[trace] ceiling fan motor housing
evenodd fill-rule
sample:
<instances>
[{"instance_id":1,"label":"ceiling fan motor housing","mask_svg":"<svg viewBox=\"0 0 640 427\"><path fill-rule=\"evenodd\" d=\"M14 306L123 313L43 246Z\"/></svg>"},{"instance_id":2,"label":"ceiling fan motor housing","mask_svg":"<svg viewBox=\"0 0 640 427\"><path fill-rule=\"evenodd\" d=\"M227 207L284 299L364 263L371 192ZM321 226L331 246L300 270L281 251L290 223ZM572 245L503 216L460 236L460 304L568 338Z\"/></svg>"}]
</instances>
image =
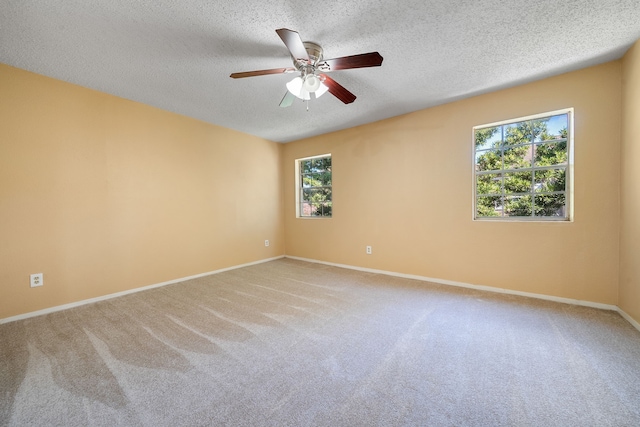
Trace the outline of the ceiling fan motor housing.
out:
<instances>
[{"instance_id":1,"label":"ceiling fan motor housing","mask_svg":"<svg viewBox=\"0 0 640 427\"><path fill-rule=\"evenodd\" d=\"M309 41L303 42L303 43L311 61L312 65L315 65L323 59L323 48L319 44Z\"/></svg>"},{"instance_id":2,"label":"ceiling fan motor housing","mask_svg":"<svg viewBox=\"0 0 640 427\"><path fill-rule=\"evenodd\" d=\"M302 42L309 58L309 61L297 59L292 56L293 62L296 69L301 72L301 76L303 83L302 87L307 91L313 93L317 91L321 84L321 79L316 74L317 67L323 59L323 49L319 44L310 41Z\"/></svg>"}]
</instances>

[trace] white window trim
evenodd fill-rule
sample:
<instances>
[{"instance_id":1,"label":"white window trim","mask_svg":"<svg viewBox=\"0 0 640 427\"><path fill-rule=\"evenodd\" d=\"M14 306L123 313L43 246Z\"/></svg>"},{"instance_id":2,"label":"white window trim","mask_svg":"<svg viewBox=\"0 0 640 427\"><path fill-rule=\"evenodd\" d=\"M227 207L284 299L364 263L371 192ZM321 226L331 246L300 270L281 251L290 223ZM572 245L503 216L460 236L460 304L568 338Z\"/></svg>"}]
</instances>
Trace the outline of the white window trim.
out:
<instances>
[{"instance_id":1,"label":"white window trim","mask_svg":"<svg viewBox=\"0 0 640 427\"><path fill-rule=\"evenodd\" d=\"M472 220L478 222L537 222L565 224L574 222L574 130L574 107L567 108L515 118L474 126L471 131L471 147L472 191L473 199L471 209ZM568 136L567 140L568 148L568 159L566 179L566 204L565 208L568 213L567 218L557 219L550 217L486 217L476 218L477 202L477 194L476 173L475 169L476 161L475 133L476 129L480 129L504 125L507 124L553 116L561 114L568 114Z\"/></svg>"},{"instance_id":2,"label":"white window trim","mask_svg":"<svg viewBox=\"0 0 640 427\"><path fill-rule=\"evenodd\" d=\"M296 218L306 220L329 220L334 216L302 216L300 212L300 205L301 207L300 198L301 193L300 168L300 163L303 161L326 157L331 157L332 163L333 166L333 159L331 152L323 154L306 157L295 159L295 180L294 178L295 192ZM333 180L333 167L332 168L332 182Z\"/></svg>"}]
</instances>

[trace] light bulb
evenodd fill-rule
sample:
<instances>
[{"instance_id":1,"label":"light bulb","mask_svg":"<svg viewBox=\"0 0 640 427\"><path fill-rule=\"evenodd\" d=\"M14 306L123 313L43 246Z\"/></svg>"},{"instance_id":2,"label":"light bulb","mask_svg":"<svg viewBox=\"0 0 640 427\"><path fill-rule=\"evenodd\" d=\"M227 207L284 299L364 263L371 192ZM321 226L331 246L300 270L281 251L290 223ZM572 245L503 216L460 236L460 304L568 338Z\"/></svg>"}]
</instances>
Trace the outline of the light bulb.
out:
<instances>
[{"instance_id":1,"label":"light bulb","mask_svg":"<svg viewBox=\"0 0 640 427\"><path fill-rule=\"evenodd\" d=\"M321 83L319 78L314 74L310 74L305 77L303 84L304 89L305 89L309 92L314 92L319 89Z\"/></svg>"},{"instance_id":2,"label":"light bulb","mask_svg":"<svg viewBox=\"0 0 640 427\"><path fill-rule=\"evenodd\" d=\"M308 90L304 86L303 79L300 77L296 77L292 80L286 84L288 90L294 95L298 98L304 100L310 100L310 94Z\"/></svg>"}]
</instances>

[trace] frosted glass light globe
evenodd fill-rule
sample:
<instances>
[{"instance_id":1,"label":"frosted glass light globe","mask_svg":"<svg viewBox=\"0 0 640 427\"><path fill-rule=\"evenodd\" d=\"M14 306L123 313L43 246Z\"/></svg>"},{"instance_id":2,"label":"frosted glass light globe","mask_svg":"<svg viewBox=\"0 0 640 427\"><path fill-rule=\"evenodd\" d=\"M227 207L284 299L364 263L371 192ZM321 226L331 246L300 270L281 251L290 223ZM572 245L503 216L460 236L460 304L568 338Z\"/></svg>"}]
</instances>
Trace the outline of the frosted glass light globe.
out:
<instances>
[{"instance_id":1,"label":"frosted glass light globe","mask_svg":"<svg viewBox=\"0 0 640 427\"><path fill-rule=\"evenodd\" d=\"M303 85L304 89L308 91L309 92L315 92L319 88L321 83L319 78L313 74L310 74L305 77Z\"/></svg>"}]
</instances>

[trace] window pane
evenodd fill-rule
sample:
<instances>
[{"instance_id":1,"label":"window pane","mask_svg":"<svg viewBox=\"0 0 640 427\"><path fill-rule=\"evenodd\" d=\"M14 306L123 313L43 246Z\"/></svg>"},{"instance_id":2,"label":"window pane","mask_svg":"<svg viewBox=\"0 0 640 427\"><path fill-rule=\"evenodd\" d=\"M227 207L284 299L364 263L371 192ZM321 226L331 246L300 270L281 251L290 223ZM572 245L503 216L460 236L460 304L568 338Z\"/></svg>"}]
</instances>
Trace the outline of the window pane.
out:
<instances>
[{"instance_id":1,"label":"window pane","mask_svg":"<svg viewBox=\"0 0 640 427\"><path fill-rule=\"evenodd\" d=\"M532 216L532 198L529 194L525 196L506 196L505 199L504 209L505 211L505 216L514 217Z\"/></svg>"},{"instance_id":2,"label":"window pane","mask_svg":"<svg viewBox=\"0 0 640 427\"><path fill-rule=\"evenodd\" d=\"M482 196L477 198L476 205L476 217L498 217L502 216L502 211L501 196Z\"/></svg>"},{"instance_id":3,"label":"window pane","mask_svg":"<svg viewBox=\"0 0 640 427\"><path fill-rule=\"evenodd\" d=\"M323 185L330 186L332 185L332 174L329 170L329 172L325 172L322 179Z\"/></svg>"},{"instance_id":4,"label":"window pane","mask_svg":"<svg viewBox=\"0 0 640 427\"><path fill-rule=\"evenodd\" d=\"M332 196L332 192L331 188L311 188L307 189L302 189L302 201L306 202L319 203L327 201L331 201Z\"/></svg>"},{"instance_id":5,"label":"window pane","mask_svg":"<svg viewBox=\"0 0 640 427\"><path fill-rule=\"evenodd\" d=\"M313 179L312 174L303 174L302 177L302 186L305 188L313 187Z\"/></svg>"},{"instance_id":6,"label":"window pane","mask_svg":"<svg viewBox=\"0 0 640 427\"><path fill-rule=\"evenodd\" d=\"M563 168L561 169L539 170L535 171L535 178L534 189L536 193L545 192L566 191L566 170Z\"/></svg>"},{"instance_id":7,"label":"window pane","mask_svg":"<svg viewBox=\"0 0 640 427\"><path fill-rule=\"evenodd\" d=\"M312 174L311 178L314 182L313 186L330 186L331 184L331 172L328 172L324 171L326 172L316 173Z\"/></svg>"},{"instance_id":8,"label":"window pane","mask_svg":"<svg viewBox=\"0 0 640 427\"><path fill-rule=\"evenodd\" d=\"M530 138L535 142L540 141L545 139L549 139L548 134L548 125L547 125L549 118L544 118L527 121L527 131Z\"/></svg>"},{"instance_id":9,"label":"window pane","mask_svg":"<svg viewBox=\"0 0 640 427\"><path fill-rule=\"evenodd\" d=\"M301 211L300 216L306 217L325 216L331 217L331 203L308 203L306 202L301 204Z\"/></svg>"},{"instance_id":10,"label":"window pane","mask_svg":"<svg viewBox=\"0 0 640 427\"><path fill-rule=\"evenodd\" d=\"M332 211L332 205L330 201L326 203L301 203L301 212L300 216L315 217L323 216L326 217L331 217Z\"/></svg>"},{"instance_id":11,"label":"window pane","mask_svg":"<svg viewBox=\"0 0 640 427\"><path fill-rule=\"evenodd\" d=\"M312 161L310 160L300 161L301 167L301 172L305 174L308 173L310 173L312 168Z\"/></svg>"},{"instance_id":12,"label":"window pane","mask_svg":"<svg viewBox=\"0 0 640 427\"><path fill-rule=\"evenodd\" d=\"M550 117L547 121L547 127L546 134L540 140L551 140L556 139L567 138L568 120L568 114L561 114Z\"/></svg>"},{"instance_id":13,"label":"window pane","mask_svg":"<svg viewBox=\"0 0 640 427\"><path fill-rule=\"evenodd\" d=\"M534 164L536 167L560 165L566 165L568 160L567 147L566 139L565 141L546 143L536 144L535 147Z\"/></svg>"},{"instance_id":14,"label":"window pane","mask_svg":"<svg viewBox=\"0 0 640 427\"><path fill-rule=\"evenodd\" d=\"M332 205L329 201L328 203L324 203L317 205L316 211L316 215L319 216L331 216L331 213Z\"/></svg>"},{"instance_id":15,"label":"window pane","mask_svg":"<svg viewBox=\"0 0 640 427\"><path fill-rule=\"evenodd\" d=\"M302 204L301 202L300 215L301 216L311 216L313 210L311 204L307 202L303 202Z\"/></svg>"},{"instance_id":16,"label":"window pane","mask_svg":"<svg viewBox=\"0 0 640 427\"><path fill-rule=\"evenodd\" d=\"M566 199L565 194L551 194L547 195L535 195L535 216L565 217L565 211Z\"/></svg>"},{"instance_id":17,"label":"window pane","mask_svg":"<svg viewBox=\"0 0 640 427\"><path fill-rule=\"evenodd\" d=\"M525 144L532 142L531 133L528 127L527 122L521 122L509 124L504 126L505 130L505 137L504 146L514 145Z\"/></svg>"},{"instance_id":18,"label":"window pane","mask_svg":"<svg viewBox=\"0 0 640 427\"><path fill-rule=\"evenodd\" d=\"M312 162L312 171L315 172L319 172L324 171L328 169L330 169L331 163L331 162L330 158L321 158L317 159L313 159Z\"/></svg>"},{"instance_id":19,"label":"window pane","mask_svg":"<svg viewBox=\"0 0 640 427\"><path fill-rule=\"evenodd\" d=\"M547 126L548 118L543 118L537 119L527 121L526 130L528 137L535 142L541 140L547 133Z\"/></svg>"},{"instance_id":20,"label":"window pane","mask_svg":"<svg viewBox=\"0 0 640 427\"><path fill-rule=\"evenodd\" d=\"M311 186L315 187L323 185L322 180L323 173L313 173L308 176L308 179Z\"/></svg>"},{"instance_id":21,"label":"window pane","mask_svg":"<svg viewBox=\"0 0 640 427\"><path fill-rule=\"evenodd\" d=\"M303 189L302 192L302 201L306 202L311 201L312 201L313 195L314 195L316 190L314 189Z\"/></svg>"},{"instance_id":22,"label":"window pane","mask_svg":"<svg viewBox=\"0 0 640 427\"><path fill-rule=\"evenodd\" d=\"M320 203L328 201L331 201L332 197L332 188L315 188L311 189L303 189L303 201L310 201L314 203Z\"/></svg>"},{"instance_id":23,"label":"window pane","mask_svg":"<svg viewBox=\"0 0 640 427\"><path fill-rule=\"evenodd\" d=\"M500 148L501 142L501 132L502 126L496 126L498 127L493 127L475 130L475 144L476 150L496 149Z\"/></svg>"},{"instance_id":24,"label":"window pane","mask_svg":"<svg viewBox=\"0 0 640 427\"><path fill-rule=\"evenodd\" d=\"M496 150L490 150L486 151L476 152L476 171L485 171L502 170L502 156L500 151Z\"/></svg>"},{"instance_id":25,"label":"window pane","mask_svg":"<svg viewBox=\"0 0 640 427\"><path fill-rule=\"evenodd\" d=\"M313 203L312 206L312 211L311 216L322 216L322 209L320 205L315 203Z\"/></svg>"},{"instance_id":26,"label":"window pane","mask_svg":"<svg viewBox=\"0 0 640 427\"><path fill-rule=\"evenodd\" d=\"M505 148L503 154L504 165L504 169L512 169L529 168L531 167L532 149L531 145L524 146Z\"/></svg>"},{"instance_id":27,"label":"window pane","mask_svg":"<svg viewBox=\"0 0 640 427\"><path fill-rule=\"evenodd\" d=\"M477 187L477 195L486 194L484 195L493 194L502 194L502 174L498 173L499 174L483 174L477 175L476 183Z\"/></svg>"},{"instance_id":28,"label":"window pane","mask_svg":"<svg viewBox=\"0 0 640 427\"><path fill-rule=\"evenodd\" d=\"M505 193L520 193L531 192L532 184L532 171L527 171L525 172L520 172L504 173L504 185Z\"/></svg>"},{"instance_id":29,"label":"window pane","mask_svg":"<svg viewBox=\"0 0 640 427\"><path fill-rule=\"evenodd\" d=\"M331 170L332 162L331 156L323 159L324 166L323 169L329 171Z\"/></svg>"}]
</instances>

